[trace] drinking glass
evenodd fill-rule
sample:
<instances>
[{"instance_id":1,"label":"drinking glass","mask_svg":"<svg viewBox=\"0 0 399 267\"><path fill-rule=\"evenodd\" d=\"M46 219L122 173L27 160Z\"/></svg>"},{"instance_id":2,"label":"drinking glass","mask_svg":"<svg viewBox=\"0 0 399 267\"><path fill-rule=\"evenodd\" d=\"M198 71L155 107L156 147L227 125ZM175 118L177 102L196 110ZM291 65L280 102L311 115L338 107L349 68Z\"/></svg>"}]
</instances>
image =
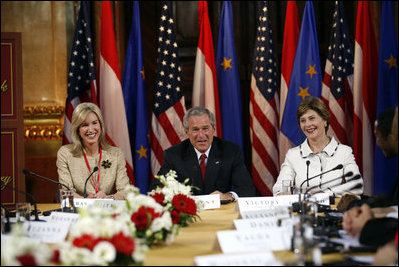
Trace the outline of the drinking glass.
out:
<instances>
[{"instance_id":1,"label":"drinking glass","mask_svg":"<svg viewBox=\"0 0 399 267\"><path fill-rule=\"evenodd\" d=\"M31 212L31 207L30 203L26 202L21 202L16 204L16 221L19 222L29 221L30 220Z\"/></svg>"},{"instance_id":2,"label":"drinking glass","mask_svg":"<svg viewBox=\"0 0 399 267\"><path fill-rule=\"evenodd\" d=\"M292 194L293 192L293 181L291 180L282 180L282 192L287 193L288 193Z\"/></svg>"},{"instance_id":3,"label":"drinking glass","mask_svg":"<svg viewBox=\"0 0 399 267\"><path fill-rule=\"evenodd\" d=\"M74 212L74 202L73 197L74 199L74 193L72 190L61 188L60 191L60 196L61 208L62 212Z\"/></svg>"}]
</instances>

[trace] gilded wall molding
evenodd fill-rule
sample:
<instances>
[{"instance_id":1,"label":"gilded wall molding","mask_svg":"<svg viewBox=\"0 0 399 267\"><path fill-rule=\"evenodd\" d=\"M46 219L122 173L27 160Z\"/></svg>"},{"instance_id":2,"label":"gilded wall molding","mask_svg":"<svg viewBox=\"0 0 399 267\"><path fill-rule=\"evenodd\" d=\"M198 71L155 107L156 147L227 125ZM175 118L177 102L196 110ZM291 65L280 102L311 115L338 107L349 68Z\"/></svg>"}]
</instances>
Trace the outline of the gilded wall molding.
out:
<instances>
[{"instance_id":1,"label":"gilded wall molding","mask_svg":"<svg viewBox=\"0 0 399 267\"><path fill-rule=\"evenodd\" d=\"M64 106L56 105L36 105L32 106L24 106L24 137L26 141L47 140L62 140L63 134L63 124Z\"/></svg>"}]
</instances>

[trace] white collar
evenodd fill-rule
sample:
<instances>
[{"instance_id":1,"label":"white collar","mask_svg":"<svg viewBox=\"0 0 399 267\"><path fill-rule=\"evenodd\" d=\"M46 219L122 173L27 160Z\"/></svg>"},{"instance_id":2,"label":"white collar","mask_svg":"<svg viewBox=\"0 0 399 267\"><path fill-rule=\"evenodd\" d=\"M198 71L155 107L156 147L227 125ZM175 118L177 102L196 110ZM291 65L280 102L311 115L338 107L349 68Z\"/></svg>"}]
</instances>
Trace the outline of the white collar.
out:
<instances>
[{"instance_id":1,"label":"white collar","mask_svg":"<svg viewBox=\"0 0 399 267\"><path fill-rule=\"evenodd\" d=\"M327 155L332 156L335 152L339 144L335 139L334 136L329 136L331 139L329 143L322 151L323 153L324 151ZM300 149L302 157L307 157L312 154L315 154L311 149L309 146L308 141L308 139L304 139L306 140L300 145Z\"/></svg>"},{"instance_id":2,"label":"white collar","mask_svg":"<svg viewBox=\"0 0 399 267\"><path fill-rule=\"evenodd\" d=\"M200 160L201 155L204 154L205 154L208 159L209 155L209 154L212 144L211 145L207 150L205 153L202 153L199 151L194 147L194 149L197 155L197 159Z\"/></svg>"}]
</instances>

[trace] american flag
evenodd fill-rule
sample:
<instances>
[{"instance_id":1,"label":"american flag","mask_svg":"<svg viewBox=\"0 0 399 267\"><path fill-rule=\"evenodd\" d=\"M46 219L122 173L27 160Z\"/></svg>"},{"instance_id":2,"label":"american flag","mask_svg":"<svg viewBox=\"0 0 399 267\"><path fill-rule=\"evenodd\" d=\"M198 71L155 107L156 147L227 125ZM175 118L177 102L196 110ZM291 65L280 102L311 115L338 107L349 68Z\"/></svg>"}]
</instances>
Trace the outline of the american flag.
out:
<instances>
[{"instance_id":1,"label":"american flag","mask_svg":"<svg viewBox=\"0 0 399 267\"><path fill-rule=\"evenodd\" d=\"M336 0L333 21L333 25L332 29L328 56L325 69L322 90L322 98L329 110L331 116L330 123L330 134L334 135L340 143L346 144L352 146L353 144L353 60L354 56L344 15L343 3Z\"/></svg>"},{"instance_id":2,"label":"american flag","mask_svg":"<svg viewBox=\"0 0 399 267\"><path fill-rule=\"evenodd\" d=\"M187 138L183 126L183 117L185 113L185 104L183 92L183 87L181 81L181 67L178 59L177 46L175 35L174 21L171 8L167 2L163 2L162 7L160 23L159 27L157 69L157 73L155 89L153 100L153 107L151 127L152 128L151 137L151 175L153 179L163 163L163 151Z\"/></svg>"},{"instance_id":3,"label":"american flag","mask_svg":"<svg viewBox=\"0 0 399 267\"><path fill-rule=\"evenodd\" d=\"M64 118L64 125L63 144L67 144L72 142L70 129L73 110L80 102L95 102L96 94L96 79L93 54L90 20L90 1L81 1L80 9L76 23L76 27L74 35L74 40L72 46L68 75L67 95Z\"/></svg>"},{"instance_id":4,"label":"american flag","mask_svg":"<svg viewBox=\"0 0 399 267\"><path fill-rule=\"evenodd\" d=\"M254 51L251 81L250 108L250 129L252 148L252 175L254 183L258 191L264 196L272 195L272 188L279 172L278 138L279 118L278 112L279 106L276 65L272 41L272 35L271 22L269 13L268 2L258 3L258 24L256 40Z\"/></svg>"}]
</instances>

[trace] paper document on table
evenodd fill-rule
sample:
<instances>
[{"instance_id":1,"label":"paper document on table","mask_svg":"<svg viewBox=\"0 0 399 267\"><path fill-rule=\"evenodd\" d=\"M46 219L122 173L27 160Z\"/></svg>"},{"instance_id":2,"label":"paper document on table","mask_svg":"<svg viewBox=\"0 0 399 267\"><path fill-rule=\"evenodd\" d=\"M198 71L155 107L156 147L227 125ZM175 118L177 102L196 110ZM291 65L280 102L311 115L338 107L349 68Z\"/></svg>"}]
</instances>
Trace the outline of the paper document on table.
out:
<instances>
[{"instance_id":1,"label":"paper document on table","mask_svg":"<svg viewBox=\"0 0 399 267\"><path fill-rule=\"evenodd\" d=\"M264 251L262 252L247 253L231 254L219 254L199 256L195 257L194 259L196 266L283 266L282 262L276 259L273 253L269 251Z\"/></svg>"},{"instance_id":2,"label":"paper document on table","mask_svg":"<svg viewBox=\"0 0 399 267\"><path fill-rule=\"evenodd\" d=\"M345 230L339 230L339 236L340 234L341 238L331 238L331 241L335 243L341 244L343 245L345 249L349 249L351 247L360 247L362 246L360 243L358 238L354 237L350 237Z\"/></svg>"}]
</instances>

